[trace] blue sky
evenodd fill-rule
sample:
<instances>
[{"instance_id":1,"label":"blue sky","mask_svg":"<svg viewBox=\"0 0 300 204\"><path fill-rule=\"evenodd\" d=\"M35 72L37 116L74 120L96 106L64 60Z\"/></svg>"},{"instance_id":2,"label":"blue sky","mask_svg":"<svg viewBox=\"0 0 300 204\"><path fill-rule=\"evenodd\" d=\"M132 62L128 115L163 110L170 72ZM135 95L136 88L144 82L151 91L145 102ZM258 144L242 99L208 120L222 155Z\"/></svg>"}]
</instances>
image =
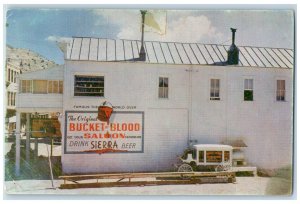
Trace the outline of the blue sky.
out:
<instances>
[{"instance_id":1,"label":"blue sky","mask_svg":"<svg viewBox=\"0 0 300 204\"><path fill-rule=\"evenodd\" d=\"M44 9L38 8L9 8L6 14L6 18L8 25L6 32L6 43L14 47L27 48L32 50L59 64L63 64L63 55L56 45L55 41L62 41L73 36L88 36L108 38L135 39L140 39L140 17L139 10L112 10L69 8L48 8ZM223 44L230 44L231 35L230 31L230 27L234 27L238 29L236 35L236 45L244 45L268 47L274 47L293 48L294 33L293 22L293 14L291 11L277 10L270 11L264 10L259 11L235 10L228 11L220 10L188 10L174 11L167 11L167 31L166 35L160 35L153 33L145 33L145 40L173 41L182 42L194 42Z\"/></svg>"}]
</instances>

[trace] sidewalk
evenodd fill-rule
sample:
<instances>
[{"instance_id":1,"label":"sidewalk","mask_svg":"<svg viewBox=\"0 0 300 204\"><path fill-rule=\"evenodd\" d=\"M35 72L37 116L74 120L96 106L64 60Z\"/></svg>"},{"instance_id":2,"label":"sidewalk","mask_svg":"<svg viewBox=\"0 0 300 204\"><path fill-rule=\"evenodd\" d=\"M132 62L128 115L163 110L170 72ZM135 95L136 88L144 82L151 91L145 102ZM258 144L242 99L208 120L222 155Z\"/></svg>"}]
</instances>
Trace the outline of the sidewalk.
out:
<instances>
[{"instance_id":1,"label":"sidewalk","mask_svg":"<svg viewBox=\"0 0 300 204\"><path fill-rule=\"evenodd\" d=\"M92 188L70 189L60 189L58 188L63 181L61 180L55 180L54 185L56 189L51 189L51 180L29 180L11 181L5 182L5 192L9 194L51 194L70 195L74 194L81 195L153 195L255 195L259 196L267 194L272 195L275 193L286 194L288 182L278 178L262 177L237 177L237 182L233 184L232 183L220 184L206 184L184 185L166 185L154 186L132 187L123 187L101 188Z\"/></svg>"}]
</instances>

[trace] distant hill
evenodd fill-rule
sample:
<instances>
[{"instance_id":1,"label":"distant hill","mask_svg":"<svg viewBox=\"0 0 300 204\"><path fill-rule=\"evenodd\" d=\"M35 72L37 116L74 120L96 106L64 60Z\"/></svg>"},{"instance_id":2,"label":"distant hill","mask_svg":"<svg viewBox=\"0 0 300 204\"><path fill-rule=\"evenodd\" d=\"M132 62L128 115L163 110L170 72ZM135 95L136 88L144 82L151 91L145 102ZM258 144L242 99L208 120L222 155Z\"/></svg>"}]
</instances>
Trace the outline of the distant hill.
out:
<instances>
[{"instance_id":1,"label":"distant hill","mask_svg":"<svg viewBox=\"0 0 300 204\"><path fill-rule=\"evenodd\" d=\"M47 59L39 54L28 49L18 48L13 48L12 46L8 45L6 47L6 56L7 62L16 66L17 67L19 67L22 72L33 71L37 70L44 69L57 65L56 63Z\"/></svg>"}]
</instances>

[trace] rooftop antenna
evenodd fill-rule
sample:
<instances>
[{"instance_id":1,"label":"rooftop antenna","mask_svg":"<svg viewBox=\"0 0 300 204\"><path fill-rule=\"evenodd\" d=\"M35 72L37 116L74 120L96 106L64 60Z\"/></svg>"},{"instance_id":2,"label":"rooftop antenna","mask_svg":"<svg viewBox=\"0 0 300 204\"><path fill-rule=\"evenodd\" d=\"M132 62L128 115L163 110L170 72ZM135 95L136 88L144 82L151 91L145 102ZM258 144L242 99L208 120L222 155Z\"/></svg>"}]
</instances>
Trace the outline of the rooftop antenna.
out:
<instances>
[{"instance_id":1,"label":"rooftop antenna","mask_svg":"<svg viewBox=\"0 0 300 204\"><path fill-rule=\"evenodd\" d=\"M145 10L141 10L140 13L141 11L142 19L142 31L141 42L141 46L139 54L139 60L141 61L145 61L146 59L146 55L144 45L144 30L145 14L148 12Z\"/></svg>"}]
</instances>

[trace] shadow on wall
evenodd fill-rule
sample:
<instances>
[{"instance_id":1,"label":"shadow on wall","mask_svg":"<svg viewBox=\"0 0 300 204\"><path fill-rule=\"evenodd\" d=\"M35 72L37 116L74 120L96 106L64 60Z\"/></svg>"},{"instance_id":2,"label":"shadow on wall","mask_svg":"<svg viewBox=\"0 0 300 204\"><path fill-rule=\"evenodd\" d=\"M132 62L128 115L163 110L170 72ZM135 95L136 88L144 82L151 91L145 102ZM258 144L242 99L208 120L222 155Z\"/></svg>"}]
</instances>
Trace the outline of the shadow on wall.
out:
<instances>
[{"instance_id":1,"label":"shadow on wall","mask_svg":"<svg viewBox=\"0 0 300 204\"><path fill-rule=\"evenodd\" d=\"M268 195L291 195L293 191L293 185L292 166L288 166L282 168L271 171L265 170L260 170L258 173L259 176L270 176L272 177L267 186L265 194Z\"/></svg>"}]
</instances>

